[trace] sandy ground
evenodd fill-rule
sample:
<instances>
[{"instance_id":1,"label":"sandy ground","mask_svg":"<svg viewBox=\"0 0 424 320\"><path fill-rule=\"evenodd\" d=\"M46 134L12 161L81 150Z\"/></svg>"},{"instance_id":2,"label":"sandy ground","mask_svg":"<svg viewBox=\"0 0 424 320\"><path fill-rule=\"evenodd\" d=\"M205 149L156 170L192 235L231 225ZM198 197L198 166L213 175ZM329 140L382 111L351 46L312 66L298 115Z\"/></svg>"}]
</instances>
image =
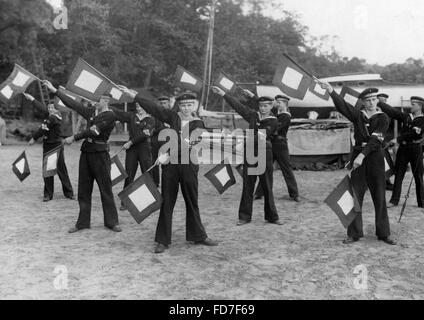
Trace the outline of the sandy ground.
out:
<instances>
[{"instance_id":1,"label":"sandy ground","mask_svg":"<svg viewBox=\"0 0 424 320\"><path fill-rule=\"evenodd\" d=\"M92 218L92 229L71 235L66 232L76 221L79 203L64 199L57 177L55 199L47 204L42 203L41 146L35 145L27 149L32 174L22 185L11 172L11 164L22 151L25 146L6 146L0 148L0 226L0 298L5 299L424 299L424 212L416 207L414 188L402 225L397 223L400 208L390 210L392 233L399 242L399 246L391 247L375 240L374 232L374 215L368 193L364 207L364 221L365 239L351 247L340 244L346 232L335 215L322 201L347 172L296 172L301 193L306 199L300 204L289 201L281 173L276 173L275 193L280 216L288 222L282 226L264 224L262 202L255 202L254 221L245 227L235 227L241 190L241 180L236 172L237 184L221 197L203 176L208 168L201 168L199 199L203 221L210 237L222 241L218 247L211 248L193 245L185 241L185 208L180 195L174 215L174 228L173 245L164 255L152 254L154 235L158 214L153 215L139 226L127 212L120 212L120 221L124 231L117 234L104 229L101 205L97 186L94 191ZM78 145L66 148L68 169L75 189L77 184ZM354 288L354 268L361 264L367 268L367 289ZM121 190L122 184L115 187L116 194ZM67 275L67 283L58 281ZM408 172L405 185L411 180Z\"/></svg>"}]
</instances>

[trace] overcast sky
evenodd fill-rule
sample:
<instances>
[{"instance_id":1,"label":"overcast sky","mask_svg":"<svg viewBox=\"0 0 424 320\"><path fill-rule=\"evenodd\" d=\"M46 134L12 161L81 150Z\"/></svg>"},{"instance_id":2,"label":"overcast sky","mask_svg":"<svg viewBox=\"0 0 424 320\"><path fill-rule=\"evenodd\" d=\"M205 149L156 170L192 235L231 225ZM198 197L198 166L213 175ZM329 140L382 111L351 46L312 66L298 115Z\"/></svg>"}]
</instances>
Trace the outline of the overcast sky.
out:
<instances>
[{"instance_id":1,"label":"overcast sky","mask_svg":"<svg viewBox=\"0 0 424 320\"><path fill-rule=\"evenodd\" d=\"M310 34L314 36L331 35L337 36L338 40L334 43L336 48L343 56L364 58L371 63L378 63L382 65L397 62L401 63L410 57L417 58L424 58L424 1L420 0L298 0L279 0L287 11L296 11L301 17L301 22L310 28ZM281 13L274 11L268 14L278 17Z\"/></svg>"},{"instance_id":2,"label":"overcast sky","mask_svg":"<svg viewBox=\"0 0 424 320\"><path fill-rule=\"evenodd\" d=\"M410 57L417 58L424 58L424 0L276 0L281 2L286 10L298 13L303 24L310 28L310 35L319 37L324 35L337 36L337 40L328 44L334 45L337 51L344 56L364 58L370 63L377 63L381 65L385 65L396 62L401 63ZM271 9L268 14L275 17L281 17L282 13ZM53 3L59 4L62 0L46 0Z\"/></svg>"}]
</instances>

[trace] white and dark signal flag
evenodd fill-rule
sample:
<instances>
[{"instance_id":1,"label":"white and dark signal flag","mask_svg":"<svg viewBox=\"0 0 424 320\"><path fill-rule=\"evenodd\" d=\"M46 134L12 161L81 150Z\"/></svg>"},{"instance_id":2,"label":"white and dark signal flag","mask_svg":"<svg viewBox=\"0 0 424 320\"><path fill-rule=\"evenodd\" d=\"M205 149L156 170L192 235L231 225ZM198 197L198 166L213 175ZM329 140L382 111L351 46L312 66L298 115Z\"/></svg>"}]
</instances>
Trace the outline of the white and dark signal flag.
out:
<instances>
[{"instance_id":1,"label":"white and dark signal flag","mask_svg":"<svg viewBox=\"0 0 424 320\"><path fill-rule=\"evenodd\" d=\"M273 80L273 84L278 87L287 95L291 97L296 99L303 100L313 81L312 77L298 64L285 53L277 69Z\"/></svg>"},{"instance_id":2,"label":"white and dark signal flag","mask_svg":"<svg viewBox=\"0 0 424 320\"><path fill-rule=\"evenodd\" d=\"M317 81L312 81L310 86L309 91L318 97L324 100L328 101L330 97L330 95L328 91L322 88L319 82Z\"/></svg>"},{"instance_id":3,"label":"white and dark signal flag","mask_svg":"<svg viewBox=\"0 0 424 320\"><path fill-rule=\"evenodd\" d=\"M125 180L128 176L128 175L123 166L117 154L116 156L112 157L111 160L111 176L112 186L114 186Z\"/></svg>"},{"instance_id":4,"label":"white and dark signal flag","mask_svg":"<svg viewBox=\"0 0 424 320\"><path fill-rule=\"evenodd\" d=\"M182 67L178 66L176 71L175 76L176 85L181 87L198 93L202 91L203 85L203 81Z\"/></svg>"},{"instance_id":5,"label":"white and dark signal flag","mask_svg":"<svg viewBox=\"0 0 424 320\"><path fill-rule=\"evenodd\" d=\"M12 165L12 170L13 172L22 183L30 174L29 164L26 156L26 152L24 151L16 160Z\"/></svg>"},{"instance_id":6,"label":"white and dark signal flag","mask_svg":"<svg viewBox=\"0 0 424 320\"><path fill-rule=\"evenodd\" d=\"M228 93L232 93L232 94L236 91L237 87L236 82L232 80L224 74L222 73L221 72L215 82L215 85L222 89L224 92Z\"/></svg>"},{"instance_id":7,"label":"white and dark signal flag","mask_svg":"<svg viewBox=\"0 0 424 320\"><path fill-rule=\"evenodd\" d=\"M48 152L43 155L43 178L54 177L57 173L57 169L58 161L60 154L62 146L59 146L59 147L52 150Z\"/></svg>"},{"instance_id":8,"label":"white and dark signal flag","mask_svg":"<svg viewBox=\"0 0 424 320\"><path fill-rule=\"evenodd\" d=\"M157 188L150 174L147 172L137 179L120 193L118 195L124 205L136 221L139 224L156 211L160 209L162 202L162 197Z\"/></svg>"},{"instance_id":9,"label":"white and dark signal flag","mask_svg":"<svg viewBox=\"0 0 424 320\"><path fill-rule=\"evenodd\" d=\"M15 96L20 93L24 93L28 87L33 81L38 80L38 78L28 71L19 65L15 64L14 70L10 75L0 86L0 100L6 104Z\"/></svg>"},{"instance_id":10,"label":"white and dark signal flag","mask_svg":"<svg viewBox=\"0 0 424 320\"><path fill-rule=\"evenodd\" d=\"M340 94L341 98L342 98L347 102L353 106L353 107L358 108L360 107L360 102L359 97L360 93L357 91L349 87L345 86L343 86L341 91Z\"/></svg>"},{"instance_id":11,"label":"white and dark signal flag","mask_svg":"<svg viewBox=\"0 0 424 320\"><path fill-rule=\"evenodd\" d=\"M212 184L216 188L221 195L226 191L232 186L236 184L236 182L231 165L230 164L226 164L223 162L218 165L204 175Z\"/></svg>"},{"instance_id":12,"label":"white and dark signal flag","mask_svg":"<svg viewBox=\"0 0 424 320\"><path fill-rule=\"evenodd\" d=\"M77 62L66 86L66 89L89 100L96 101L100 100L100 96L106 92L110 93L113 98L114 102L124 103L133 101L125 94L108 78L85 61L80 58Z\"/></svg>"},{"instance_id":13,"label":"white and dark signal flag","mask_svg":"<svg viewBox=\"0 0 424 320\"><path fill-rule=\"evenodd\" d=\"M334 211L339 218L345 228L347 228L353 221L361 210L359 203L355 194L354 189L349 176L346 176L331 194L327 198L324 202Z\"/></svg>"}]
</instances>

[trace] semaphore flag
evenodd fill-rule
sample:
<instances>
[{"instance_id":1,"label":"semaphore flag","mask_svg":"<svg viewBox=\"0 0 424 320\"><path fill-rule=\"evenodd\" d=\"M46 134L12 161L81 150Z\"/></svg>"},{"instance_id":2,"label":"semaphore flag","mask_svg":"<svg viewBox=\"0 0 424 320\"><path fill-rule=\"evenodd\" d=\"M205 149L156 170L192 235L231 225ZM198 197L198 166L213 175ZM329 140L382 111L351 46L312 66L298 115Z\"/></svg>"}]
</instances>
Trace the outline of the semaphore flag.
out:
<instances>
[{"instance_id":1,"label":"semaphore flag","mask_svg":"<svg viewBox=\"0 0 424 320\"><path fill-rule=\"evenodd\" d=\"M327 198L324 202L334 211L339 218L345 228L347 228L353 221L361 210L359 203L355 194L354 189L349 176L346 176L331 194Z\"/></svg>"},{"instance_id":2,"label":"semaphore flag","mask_svg":"<svg viewBox=\"0 0 424 320\"><path fill-rule=\"evenodd\" d=\"M30 171L28 161L26 156L26 152L24 151L16 160L12 165L12 170L19 180L22 182L30 175Z\"/></svg>"},{"instance_id":3,"label":"semaphore flag","mask_svg":"<svg viewBox=\"0 0 424 320\"><path fill-rule=\"evenodd\" d=\"M118 184L127 178L128 176L117 154L116 156L112 157L111 160L111 176L112 186L114 186Z\"/></svg>"},{"instance_id":4,"label":"semaphore flag","mask_svg":"<svg viewBox=\"0 0 424 320\"><path fill-rule=\"evenodd\" d=\"M232 186L236 184L236 182L231 165L227 163L226 165L224 161L215 167L204 175L212 184L216 188L221 195Z\"/></svg>"},{"instance_id":5,"label":"semaphore flag","mask_svg":"<svg viewBox=\"0 0 424 320\"><path fill-rule=\"evenodd\" d=\"M291 97L301 100L303 100L313 81L312 77L298 64L285 53L277 69L273 80L273 84L278 87L286 94Z\"/></svg>"},{"instance_id":6,"label":"semaphore flag","mask_svg":"<svg viewBox=\"0 0 424 320\"><path fill-rule=\"evenodd\" d=\"M233 93L236 91L237 87L236 82L232 80L223 73L221 72L215 82L216 87L217 86L227 93Z\"/></svg>"},{"instance_id":7,"label":"semaphore flag","mask_svg":"<svg viewBox=\"0 0 424 320\"><path fill-rule=\"evenodd\" d=\"M101 95L107 92L111 94L115 103L132 102L132 99L122 92L112 81L81 58L79 58L66 86L66 89L89 100L98 101Z\"/></svg>"},{"instance_id":8,"label":"semaphore flag","mask_svg":"<svg viewBox=\"0 0 424 320\"><path fill-rule=\"evenodd\" d=\"M43 178L54 177L57 173L57 166L62 146L60 146L48 152L43 155Z\"/></svg>"},{"instance_id":9,"label":"semaphore flag","mask_svg":"<svg viewBox=\"0 0 424 320\"><path fill-rule=\"evenodd\" d=\"M162 202L162 197L157 188L150 174L147 172L141 176L121 192L118 195L124 205L136 221L139 224L152 214L154 212L160 209Z\"/></svg>"},{"instance_id":10,"label":"semaphore flag","mask_svg":"<svg viewBox=\"0 0 424 320\"><path fill-rule=\"evenodd\" d=\"M14 70L6 80L0 86L0 100L7 104L14 97L18 94L25 92L28 87L33 81L38 80L38 78L28 71L19 65L15 64Z\"/></svg>"},{"instance_id":11,"label":"semaphore flag","mask_svg":"<svg viewBox=\"0 0 424 320\"><path fill-rule=\"evenodd\" d=\"M191 73L182 67L178 65L175 75L176 85L189 90L199 93L202 89L204 84L202 80Z\"/></svg>"},{"instance_id":12,"label":"semaphore flag","mask_svg":"<svg viewBox=\"0 0 424 320\"><path fill-rule=\"evenodd\" d=\"M328 91L322 88L318 81L312 81L310 86L309 91L318 97L324 100L328 101L330 97L330 95Z\"/></svg>"},{"instance_id":13,"label":"semaphore flag","mask_svg":"<svg viewBox=\"0 0 424 320\"><path fill-rule=\"evenodd\" d=\"M358 98L360 94L359 92L349 87L345 86L343 86L341 92L340 91L340 96L347 102L353 106L353 107L358 108L360 107L360 102Z\"/></svg>"}]
</instances>

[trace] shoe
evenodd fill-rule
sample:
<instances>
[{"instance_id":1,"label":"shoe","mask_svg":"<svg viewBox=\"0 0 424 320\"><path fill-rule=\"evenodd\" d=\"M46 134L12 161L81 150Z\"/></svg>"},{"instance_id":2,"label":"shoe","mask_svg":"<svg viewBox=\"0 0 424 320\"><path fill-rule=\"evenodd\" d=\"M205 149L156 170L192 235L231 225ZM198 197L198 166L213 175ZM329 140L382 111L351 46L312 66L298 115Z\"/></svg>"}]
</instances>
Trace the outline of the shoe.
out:
<instances>
[{"instance_id":1,"label":"shoe","mask_svg":"<svg viewBox=\"0 0 424 320\"><path fill-rule=\"evenodd\" d=\"M120 226L118 225L116 225L112 228L110 229L113 231L118 233L123 231L122 230Z\"/></svg>"},{"instance_id":2,"label":"shoe","mask_svg":"<svg viewBox=\"0 0 424 320\"><path fill-rule=\"evenodd\" d=\"M78 229L77 227L73 227L67 231L69 232L67 233L73 234L71 233L75 233L81 230L82 229Z\"/></svg>"},{"instance_id":3,"label":"shoe","mask_svg":"<svg viewBox=\"0 0 424 320\"><path fill-rule=\"evenodd\" d=\"M387 206L387 208L393 208L398 206L398 204L392 203L390 202Z\"/></svg>"},{"instance_id":4,"label":"shoe","mask_svg":"<svg viewBox=\"0 0 424 320\"><path fill-rule=\"evenodd\" d=\"M351 244L359 241L359 238L348 237L348 239L347 237L344 241L343 239L343 244Z\"/></svg>"},{"instance_id":5,"label":"shoe","mask_svg":"<svg viewBox=\"0 0 424 320\"><path fill-rule=\"evenodd\" d=\"M154 251L154 253L158 254L163 253L167 248L168 250L168 246L166 246L162 244L158 243L155 248Z\"/></svg>"},{"instance_id":6,"label":"shoe","mask_svg":"<svg viewBox=\"0 0 424 320\"><path fill-rule=\"evenodd\" d=\"M218 242L213 240L209 238L204 239L206 240L200 241L195 241L195 244L198 245L210 246L210 247L214 246L218 246Z\"/></svg>"},{"instance_id":7,"label":"shoe","mask_svg":"<svg viewBox=\"0 0 424 320\"><path fill-rule=\"evenodd\" d=\"M121 211L126 211L126 207L122 205L121 205L119 209Z\"/></svg>"},{"instance_id":8,"label":"shoe","mask_svg":"<svg viewBox=\"0 0 424 320\"><path fill-rule=\"evenodd\" d=\"M73 196L66 196L67 199L71 200L75 200L75 196L71 195Z\"/></svg>"},{"instance_id":9,"label":"shoe","mask_svg":"<svg viewBox=\"0 0 424 320\"><path fill-rule=\"evenodd\" d=\"M394 240L389 237L385 237L387 238L378 238L379 241L382 241L386 243L387 244L391 245L395 245L397 244Z\"/></svg>"},{"instance_id":10,"label":"shoe","mask_svg":"<svg viewBox=\"0 0 424 320\"><path fill-rule=\"evenodd\" d=\"M298 196L296 197L291 198L294 199L292 200L298 203L302 202L301 201L300 197Z\"/></svg>"},{"instance_id":11,"label":"shoe","mask_svg":"<svg viewBox=\"0 0 424 320\"><path fill-rule=\"evenodd\" d=\"M237 222L237 226L242 226L247 224L251 222L250 221L240 220Z\"/></svg>"},{"instance_id":12,"label":"shoe","mask_svg":"<svg viewBox=\"0 0 424 320\"><path fill-rule=\"evenodd\" d=\"M48 202L52 200L52 198L47 196L46 195L43 199L43 202Z\"/></svg>"},{"instance_id":13,"label":"shoe","mask_svg":"<svg viewBox=\"0 0 424 320\"><path fill-rule=\"evenodd\" d=\"M264 196L256 195L254 196L254 200L261 200L263 197Z\"/></svg>"},{"instance_id":14,"label":"shoe","mask_svg":"<svg viewBox=\"0 0 424 320\"><path fill-rule=\"evenodd\" d=\"M280 220L273 221L275 222L269 222L272 224L280 225L284 225L285 223L285 222L279 219Z\"/></svg>"}]
</instances>

